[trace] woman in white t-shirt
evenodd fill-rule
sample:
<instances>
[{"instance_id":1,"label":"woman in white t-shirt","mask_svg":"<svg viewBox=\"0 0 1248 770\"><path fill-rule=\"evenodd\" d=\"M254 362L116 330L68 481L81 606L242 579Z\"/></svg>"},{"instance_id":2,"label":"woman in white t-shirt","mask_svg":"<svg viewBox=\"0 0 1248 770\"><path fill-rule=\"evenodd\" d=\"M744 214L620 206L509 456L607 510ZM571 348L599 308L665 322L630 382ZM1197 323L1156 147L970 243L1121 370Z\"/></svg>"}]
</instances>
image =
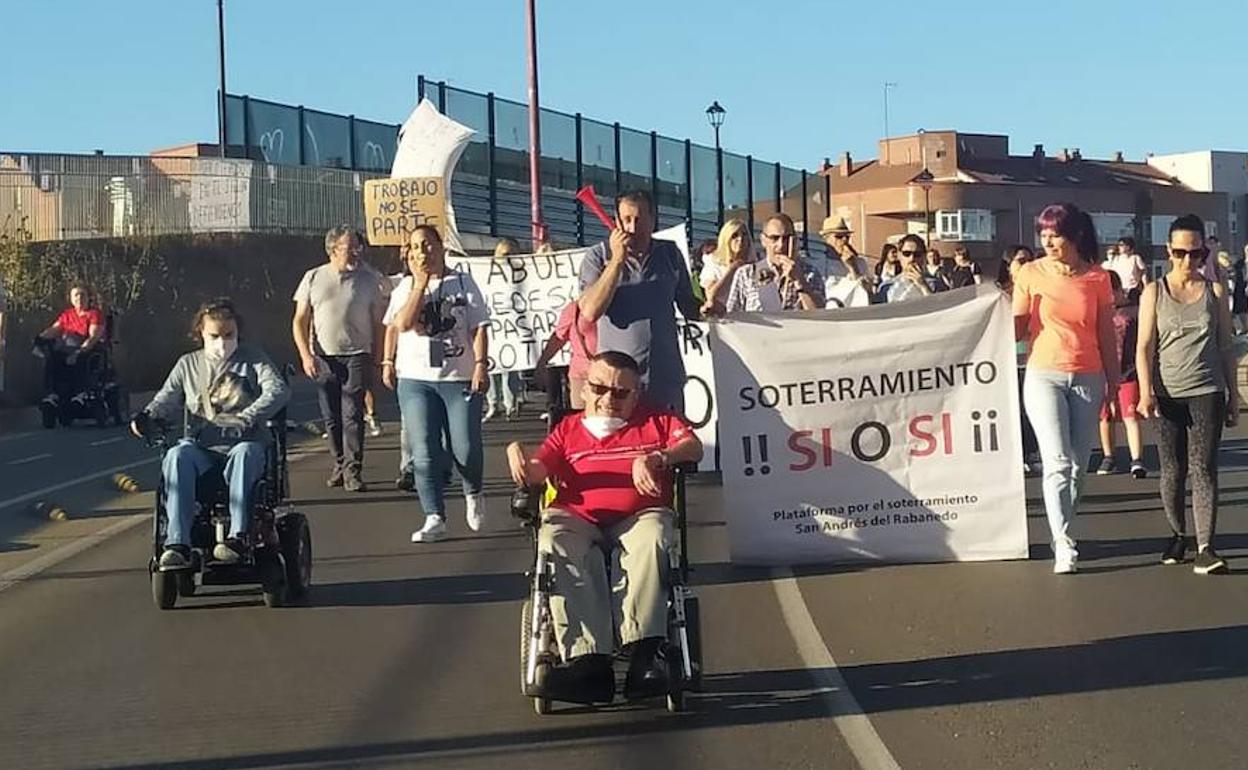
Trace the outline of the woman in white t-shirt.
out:
<instances>
[{"instance_id":1,"label":"woman in white t-shirt","mask_svg":"<svg viewBox=\"0 0 1248 770\"><path fill-rule=\"evenodd\" d=\"M741 219L729 219L721 228L718 238L718 246L711 258L706 261L699 275L699 283L703 287L706 299L702 309L704 315L722 313L735 275L738 270L751 264L755 261L752 245L752 239L747 225Z\"/></svg>"},{"instance_id":2,"label":"woman in white t-shirt","mask_svg":"<svg viewBox=\"0 0 1248 770\"><path fill-rule=\"evenodd\" d=\"M426 516L423 527L412 534L412 542L432 542L446 538L444 476L452 461L462 477L468 527L477 532L484 526L486 509L483 487L483 447L481 421L484 395L489 387L488 356L489 309L471 275L447 268L442 241L436 229L422 224L411 233L408 263L411 273L394 289L383 321L387 326L383 382L397 391L402 420L408 438L415 488ZM448 447L443 447L443 433L449 438Z\"/></svg>"}]
</instances>

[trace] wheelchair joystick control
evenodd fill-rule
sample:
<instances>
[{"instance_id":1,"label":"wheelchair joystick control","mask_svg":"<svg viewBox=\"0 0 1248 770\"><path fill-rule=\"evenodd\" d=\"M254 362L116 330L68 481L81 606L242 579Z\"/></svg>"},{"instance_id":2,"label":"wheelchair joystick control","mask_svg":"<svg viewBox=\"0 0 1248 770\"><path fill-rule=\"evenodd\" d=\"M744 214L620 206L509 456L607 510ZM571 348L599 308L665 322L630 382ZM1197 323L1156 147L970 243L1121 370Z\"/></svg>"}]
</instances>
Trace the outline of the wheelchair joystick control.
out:
<instances>
[{"instance_id":1,"label":"wheelchair joystick control","mask_svg":"<svg viewBox=\"0 0 1248 770\"><path fill-rule=\"evenodd\" d=\"M511 512L512 516L523 521L530 521L536 518L542 489L538 488L517 487L511 498Z\"/></svg>"}]
</instances>

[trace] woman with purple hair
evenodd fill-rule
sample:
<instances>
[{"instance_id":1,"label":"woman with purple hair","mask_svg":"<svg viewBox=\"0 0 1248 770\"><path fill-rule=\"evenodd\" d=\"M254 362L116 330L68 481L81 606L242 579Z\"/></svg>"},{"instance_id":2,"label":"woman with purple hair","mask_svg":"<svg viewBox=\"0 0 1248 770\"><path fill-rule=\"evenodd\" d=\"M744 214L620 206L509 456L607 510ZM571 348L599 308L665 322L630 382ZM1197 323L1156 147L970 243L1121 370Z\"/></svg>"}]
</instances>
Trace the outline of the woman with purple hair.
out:
<instances>
[{"instance_id":1,"label":"woman with purple hair","mask_svg":"<svg viewBox=\"0 0 1248 770\"><path fill-rule=\"evenodd\" d=\"M1014 279L1013 309L1017 337L1030 342L1022 397L1039 445L1043 470L1043 495L1053 543L1055 574L1069 574L1077 570L1077 547L1070 533L1102 404L1116 411L1120 371L1113 320L1114 302L1108 273L1096 264L1100 255L1092 217L1068 202L1047 206L1037 218L1036 229L1044 249L1044 256L1019 268Z\"/></svg>"}]
</instances>

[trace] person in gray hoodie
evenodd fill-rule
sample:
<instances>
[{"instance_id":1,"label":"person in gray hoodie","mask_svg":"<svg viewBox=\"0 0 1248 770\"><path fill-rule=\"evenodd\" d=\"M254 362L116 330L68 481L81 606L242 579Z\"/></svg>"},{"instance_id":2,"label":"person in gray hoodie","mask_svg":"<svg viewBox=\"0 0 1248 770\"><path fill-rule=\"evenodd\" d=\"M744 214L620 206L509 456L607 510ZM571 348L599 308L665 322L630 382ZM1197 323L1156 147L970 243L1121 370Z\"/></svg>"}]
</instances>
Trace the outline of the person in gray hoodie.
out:
<instances>
[{"instance_id":1,"label":"person in gray hoodie","mask_svg":"<svg viewBox=\"0 0 1248 770\"><path fill-rule=\"evenodd\" d=\"M230 300L218 299L202 305L194 317L192 337L202 342L202 348L183 355L174 366L165 383L143 411L146 417L169 422L181 417L184 437L164 454L162 471L166 490L167 531L159 568L170 571L191 565L189 536L196 508L196 488L199 478L211 473L222 474L229 488L230 529L227 539L214 547L213 558L222 563L237 563L245 552L253 490L264 474L267 448L272 439L265 422L276 414L289 402L289 389L280 372L261 348L239 342L243 320ZM135 435L143 435L138 418L130 424Z\"/></svg>"}]
</instances>

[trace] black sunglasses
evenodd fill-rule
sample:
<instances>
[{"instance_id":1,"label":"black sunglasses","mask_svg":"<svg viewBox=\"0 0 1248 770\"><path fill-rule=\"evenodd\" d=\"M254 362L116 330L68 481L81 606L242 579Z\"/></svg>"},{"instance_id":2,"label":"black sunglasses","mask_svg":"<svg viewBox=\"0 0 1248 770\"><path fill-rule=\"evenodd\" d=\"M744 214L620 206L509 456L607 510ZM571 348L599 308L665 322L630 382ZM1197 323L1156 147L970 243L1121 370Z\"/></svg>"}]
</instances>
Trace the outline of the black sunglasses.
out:
<instances>
[{"instance_id":1,"label":"black sunglasses","mask_svg":"<svg viewBox=\"0 0 1248 770\"><path fill-rule=\"evenodd\" d=\"M923 254L924 252L917 250L904 250L904 249L900 251L900 254L908 256L915 257Z\"/></svg>"},{"instance_id":2,"label":"black sunglasses","mask_svg":"<svg viewBox=\"0 0 1248 770\"><path fill-rule=\"evenodd\" d=\"M626 399L633 393L633 389L623 388L617 388L590 381L586 383L595 396L603 396L609 394L612 400L622 401Z\"/></svg>"},{"instance_id":3,"label":"black sunglasses","mask_svg":"<svg viewBox=\"0 0 1248 770\"><path fill-rule=\"evenodd\" d=\"M1196 261L1202 261L1208 258L1210 252L1208 248L1202 247L1195 249L1190 249L1176 248L1172 247L1170 250L1173 257L1176 259L1190 258Z\"/></svg>"}]
</instances>

